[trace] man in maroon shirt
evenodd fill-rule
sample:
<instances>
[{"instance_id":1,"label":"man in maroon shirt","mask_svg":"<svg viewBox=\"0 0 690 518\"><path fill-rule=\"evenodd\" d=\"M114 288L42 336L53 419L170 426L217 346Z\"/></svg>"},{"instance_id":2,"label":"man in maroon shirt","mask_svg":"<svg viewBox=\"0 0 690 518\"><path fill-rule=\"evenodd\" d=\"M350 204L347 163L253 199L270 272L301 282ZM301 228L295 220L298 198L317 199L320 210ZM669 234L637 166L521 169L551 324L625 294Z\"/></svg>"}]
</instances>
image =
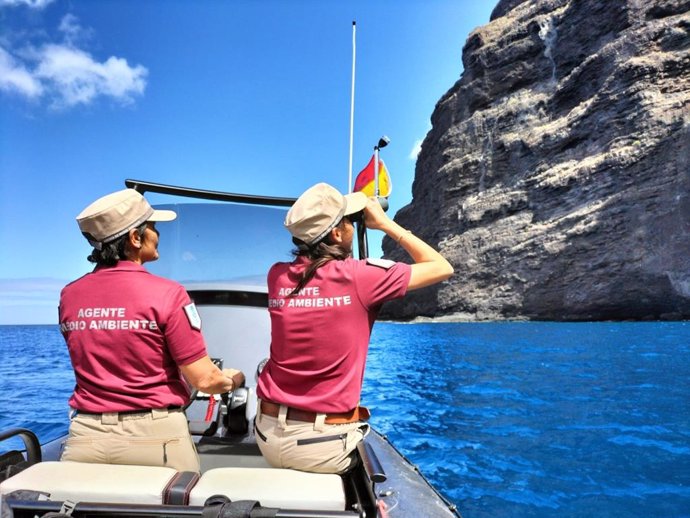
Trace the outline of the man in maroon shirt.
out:
<instances>
[{"instance_id":1,"label":"man in maroon shirt","mask_svg":"<svg viewBox=\"0 0 690 518\"><path fill-rule=\"evenodd\" d=\"M90 205L76 218L82 233L94 248L88 260L97 265L92 272L67 285L61 292L59 311L60 327L67 344L76 379L75 390L69 402L74 411L62 459L86 462L167 466L183 471L200 471L199 460L182 407L190 397L188 383L207 394L230 392L244 381L243 373L234 369L219 370L209 358L201 331L201 321L194 305L181 284L151 274L143 267L144 263L158 259L156 222L173 220L177 215L172 211L153 210L141 194L131 188L106 195Z\"/></svg>"}]
</instances>

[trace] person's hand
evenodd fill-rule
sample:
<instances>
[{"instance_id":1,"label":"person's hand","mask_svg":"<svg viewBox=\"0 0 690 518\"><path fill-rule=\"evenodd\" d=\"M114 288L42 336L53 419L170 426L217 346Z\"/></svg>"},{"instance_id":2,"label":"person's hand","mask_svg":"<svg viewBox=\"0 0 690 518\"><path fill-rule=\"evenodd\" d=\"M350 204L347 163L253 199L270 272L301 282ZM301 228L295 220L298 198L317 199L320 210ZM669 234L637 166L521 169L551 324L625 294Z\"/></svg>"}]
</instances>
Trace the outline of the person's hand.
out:
<instances>
[{"instance_id":1,"label":"person's hand","mask_svg":"<svg viewBox=\"0 0 690 518\"><path fill-rule=\"evenodd\" d=\"M243 385L245 381L245 377L243 373L239 370L230 368L226 368L222 370L222 371L225 376L233 380L233 390Z\"/></svg>"},{"instance_id":2,"label":"person's hand","mask_svg":"<svg viewBox=\"0 0 690 518\"><path fill-rule=\"evenodd\" d=\"M364 221L367 228L370 229L381 230L389 219L376 197L368 197L367 204L364 209Z\"/></svg>"}]
</instances>

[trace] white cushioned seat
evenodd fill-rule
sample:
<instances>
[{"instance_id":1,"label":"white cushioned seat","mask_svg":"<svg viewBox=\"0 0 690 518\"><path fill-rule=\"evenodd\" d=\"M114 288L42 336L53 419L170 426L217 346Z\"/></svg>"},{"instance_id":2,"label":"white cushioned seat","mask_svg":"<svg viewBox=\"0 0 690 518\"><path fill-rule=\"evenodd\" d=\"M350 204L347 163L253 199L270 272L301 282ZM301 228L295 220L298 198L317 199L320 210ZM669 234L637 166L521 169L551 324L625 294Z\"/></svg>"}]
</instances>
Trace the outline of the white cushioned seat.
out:
<instances>
[{"instance_id":1,"label":"white cushioned seat","mask_svg":"<svg viewBox=\"0 0 690 518\"><path fill-rule=\"evenodd\" d=\"M178 473L175 469L163 467L85 463L65 461L57 462L47 461L33 465L0 484L0 496L19 490L29 490L49 493L52 501L70 500L74 502L152 504L158 505L164 503L164 492ZM287 469L265 468L215 468L204 473L189 494L189 505L202 506L209 497L215 495L225 495L231 500L258 500L263 506L287 509L314 510L345 510L345 498L341 476L333 474L308 473Z\"/></svg>"},{"instance_id":2,"label":"white cushioned seat","mask_svg":"<svg viewBox=\"0 0 690 518\"><path fill-rule=\"evenodd\" d=\"M48 461L35 464L6 480L0 484L0 496L18 490L42 491L49 494L52 501L64 501L104 503L108 502L146 504L162 504L165 489L178 472L173 468L161 467L86 463L65 461L58 462Z\"/></svg>"},{"instance_id":3,"label":"white cushioned seat","mask_svg":"<svg viewBox=\"0 0 690 518\"><path fill-rule=\"evenodd\" d=\"M345 499L342 480L339 475L310 473L287 469L267 468L216 468L205 472L190 493L189 505L202 506L208 497L215 495L224 495L232 501L239 500L255 500L260 502L262 506L286 509L313 510L345 510Z\"/></svg>"}]
</instances>

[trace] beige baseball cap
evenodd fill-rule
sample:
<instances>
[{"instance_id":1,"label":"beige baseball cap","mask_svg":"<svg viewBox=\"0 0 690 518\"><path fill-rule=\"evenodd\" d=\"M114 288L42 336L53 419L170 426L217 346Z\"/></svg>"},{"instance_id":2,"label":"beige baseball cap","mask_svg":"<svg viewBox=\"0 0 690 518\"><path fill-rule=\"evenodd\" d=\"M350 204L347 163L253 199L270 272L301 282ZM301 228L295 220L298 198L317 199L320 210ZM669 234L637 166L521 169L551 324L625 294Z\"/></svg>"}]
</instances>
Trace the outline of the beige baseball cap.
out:
<instances>
[{"instance_id":1,"label":"beige baseball cap","mask_svg":"<svg viewBox=\"0 0 690 518\"><path fill-rule=\"evenodd\" d=\"M316 243L322 239L340 222L343 217L364 210L368 199L364 193L360 192L343 195L335 188L325 183L318 183L307 190L300 196L287 213L284 224L291 234L296 238L310 245Z\"/></svg>"},{"instance_id":2,"label":"beige baseball cap","mask_svg":"<svg viewBox=\"0 0 690 518\"><path fill-rule=\"evenodd\" d=\"M177 217L176 212L169 210L154 210L143 196L134 189L125 189L107 195L98 199L83 210L76 218L80 229L90 244L99 250L102 244L112 241L124 235L130 230L148 221L172 221Z\"/></svg>"}]
</instances>

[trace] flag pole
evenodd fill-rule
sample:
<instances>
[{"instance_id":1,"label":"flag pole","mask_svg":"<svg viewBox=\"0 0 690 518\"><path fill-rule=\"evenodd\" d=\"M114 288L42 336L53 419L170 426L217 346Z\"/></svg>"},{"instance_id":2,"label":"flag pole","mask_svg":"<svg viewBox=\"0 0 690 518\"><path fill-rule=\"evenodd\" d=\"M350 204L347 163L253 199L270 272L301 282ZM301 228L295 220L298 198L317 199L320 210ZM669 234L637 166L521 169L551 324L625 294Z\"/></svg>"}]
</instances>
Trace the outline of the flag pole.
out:
<instances>
[{"instance_id":1,"label":"flag pole","mask_svg":"<svg viewBox=\"0 0 690 518\"><path fill-rule=\"evenodd\" d=\"M348 192L352 192L353 187L352 176L353 148L353 138L354 116L355 81L356 46L356 21L352 21L352 68L351 91L350 123L349 161L348 172Z\"/></svg>"},{"instance_id":2,"label":"flag pole","mask_svg":"<svg viewBox=\"0 0 690 518\"><path fill-rule=\"evenodd\" d=\"M378 145L374 147L375 156L374 167L374 196L378 199L380 194L379 177L379 147Z\"/></svg>"}]
</instances>

